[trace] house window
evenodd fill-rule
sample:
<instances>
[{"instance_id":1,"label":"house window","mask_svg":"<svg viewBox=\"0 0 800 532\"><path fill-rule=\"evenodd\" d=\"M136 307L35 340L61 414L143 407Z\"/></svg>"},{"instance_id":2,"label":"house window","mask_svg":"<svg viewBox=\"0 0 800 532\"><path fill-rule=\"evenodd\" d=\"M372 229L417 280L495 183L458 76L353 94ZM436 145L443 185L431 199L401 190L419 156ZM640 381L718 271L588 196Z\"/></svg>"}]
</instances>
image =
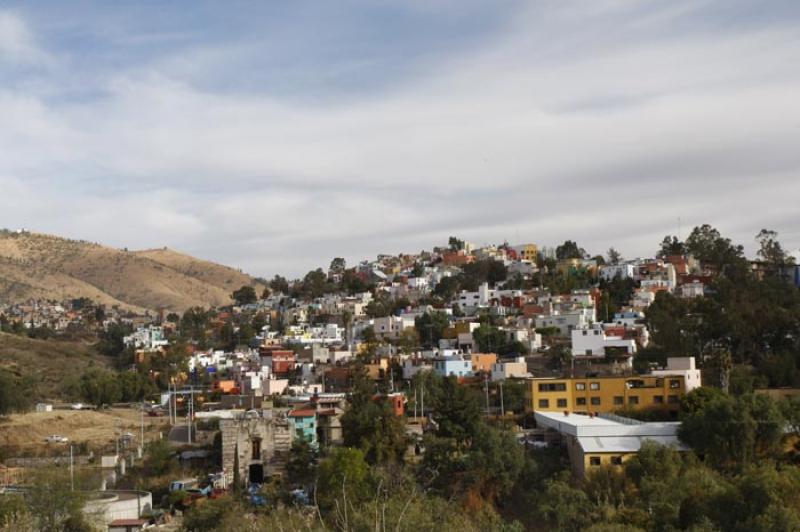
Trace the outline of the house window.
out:
<instances>
[{"instance_id":1,"label":"house window","mask_svg":"<svg viewBox=\"0 0 800 532\"><path fill-rule=\"evenodd\" d=\"M630 396L628 399L629 406L630 405L637 405L639 404L639 400L638 396Z\"/></svg>"},{"instance_id":2,"label":"house window","mask_svg":"<svg viewBox=\"0 0 800 532\"><path fill-rule=\"evenodd\" d=\"M566 391L566 383L540 383L538 387L540 392L547 392Z\"/></svg>"},{"instance_id":3,"label":"house window","mask_svg":"<svg viewBox=\"0 0 800 532\"><path fill-rule=\"evenodd\" d=\"M549 400L547 399L540 399L538 403L540 409L541 408L549 408Z\"/></svg>"},{"instance_id":4,"label":"house window","mask_svg":"<svg viewBox=\"0 0 800 532\"><path fill-rule=\"evenodd\" d=\"M590 349L586 349L585 351L585 355L590 356L592 355L592 350Z\"/></svg>"},{"instance_id":5,"label":"house window","mask_svg":"<svg viewBox=\"0 0 800 532\"><path fill-rule=\"evenodd\" d=\"M601 398L599 397L592 397L591 400L591 404L595 406L599 406L601 403Z\"/></svg>"},{"instance_id":6,"label":"house window","mask_svg":"<svg viewBox=\"0 0 800 532\"><path fill-rule=\"evenodd\" d=\"M653 400L654 404L663 404L664 402L664 397L660 395L657 395L653 397Z\"/></svg>"},{"instance_id":7,"label":"house window","mask_svg":"<svg viewBox=\"0 0 800 532\"><path fill-rule=\"evenodd\" d=\"M594 382L590 383L590 389L593 390L599 390L600 388L600 383L598 382Z\"/></svg>"},{"instance_id":8,"label":"house window","mask_svg":"<svg viewBox=\"0 0 800 532\"><path fill-rule=\"evenodd\" d=\"M586 388L586 387L585 383L576 383L575 386L576 390L580 391L584 391Z\"/></svg>"},{"instance_id":9,"label":"house window","mask_svg":"<svg viewBox=\"0 0 800 532\"><path fill-rule=\"evenodd\" d=\"M675 404L679 402L678 397L677 395L669 395L667 399L667 402L671 404Z\"/></svg>"},{"instance_id":10,"label":"house window","mask_svg":"<svg viewBox=\"0 0 800 532\"><path fill-rule=\"evenodd\" d=\"M612 456L610 462L611 460L611 464L616 465L622 465L622 457L620 456Z\"/></svg>"},{"instance_id":11,"label":"house window","mask_svg":"<svg viewBox=\"0 0 800 532\"><path fill-rule=\"evenodd\" d=\"M614 405L623 405L624 403L624 397L622 396L614 396L613 402L614 400Z\"/></svg>"},{"instance_id":12,"label":"house window","mask_svg":"<svg viewBox=\"0 0 800 532\"><path fill-rule=\"evenodd\" d=\"M587 336L587 331L583 331L583 336Z\"/></svg>"},{"instance_id":13,"label":"house window","mask_svg":"<svg viewBox=\"0 0 800 532\"><path fill-rule=\"evenodd\" d=\"M257 438L252 440L251 445L251 460L260 460L261 448L261 439Z\"/></svg>"},{"instance_id":14,"label":"house window","mask_svg":"<svg viewBox=\"0 0 800 532\"><path fill-rule=\"evenodd\" d=\"M578 397L580 398L576 398L576 405L581 406L585 406L586 404L586 398L584 397Z\"/></svg>"},{"instance_id":15,"label":"house window","mask_svg":"<svg viewBox=\"0 0 800 532\"><path fill-rule=\"evenodd\" d=\"M597 330L595 330L594 333L594 335L599 335L599 331Z\"/></svg>"},{"instance_id":16,"label":"house window","mask_svg":"<svg viewBox=\"0 0 800 532\"><path fill-rule=\"evenodd\" d=\"M600 466L601 464L601 458L597 456L594 456L590 457L590 465L593 466Z\"/></svg>"},{"instance_id":17,"label":"house window","mask_svg":"<svg viewBox=\"0 0 800 532\"><path fill-rule=\"evenodd\" d=\"M680 380L678 379L670 379L670 388L673 389L680 388L681 386Z\"/></svg>"},{"instance_id":18,"label":"house window","mask_svg":"<svg viewBox=\"0 0 800 532\"><path fill-rule=\"evenodd\" d=\"M557 406L560 408L566 408L567 406L567 400L565 399L558 399L557 402Z\"/></svg>"}]
</instances>

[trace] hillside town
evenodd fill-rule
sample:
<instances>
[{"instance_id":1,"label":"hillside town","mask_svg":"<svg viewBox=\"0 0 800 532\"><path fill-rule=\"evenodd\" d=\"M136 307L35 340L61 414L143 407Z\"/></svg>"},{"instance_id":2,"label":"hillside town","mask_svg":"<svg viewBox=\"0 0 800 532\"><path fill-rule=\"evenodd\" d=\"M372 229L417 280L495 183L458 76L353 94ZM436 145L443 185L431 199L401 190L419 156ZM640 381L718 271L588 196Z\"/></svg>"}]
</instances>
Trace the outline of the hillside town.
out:
<instances>
[{"instance_id":1,"label":"hillside town","mask_svg":"<svg viewBox=\"0 0 800 532\"><path fill-rule=\"evenodd\" d=\"M563 509L551 515L541 497L525 491L571 490L578 499L605 474L625 479L632 464L681 460L680 455L700 456L708 468L763 456L795 463L800 455L797 414L800 410L800 369L780 343L795 344L797 336L771 329L800 326L797 310L800 268L770 232L761 232L759 257L752 261L711 226L697 227L685 242L666 236L654 258L625 259L615 249L593 257L571 240L552 248L534 244L477 246L452 236L447 245L417 254L381 255L350 267L341 257L293 282L276 275L261 293L246 285L233 292L234 305L220 308L191 308L181 315L165 307L141 316L84 300L8 302L0 306L0 323L5 333L49 340L93 336L110 366L91 368L57 390L31 390L27 398L5 397L2 412L44 417L63 408L83 417L128 410L129 430L90 444L68 433L49 435L45 444L4 448L0 461L0 502L26 490L49 466L75 474L74 444L81 443L80 468L87 479L98 478L78 512L91 526L115 530L168 529L207 530L219 519L294 519L309 524L322 515L341 526L335 485L356 469L364 476L350 497L375 497L374 482L391 467L402 467L416 478L403 481L490 511L484 525L492 529L574 529L586 518ZM721 297L768 289L780 312L794 312L787 325L767 321L736 336L740 318L757 319L742 302L735 317L719 314ZM750 440L739 441L739 419L712 419L711 408L733 408L757 421ZM508 514L506 500L535 500L538 509L531 517ZM772 339L754 352L749 346L763 333ZM764 415L772 416L770 432L760 425ZM402 494L385 493L384 507ZM540 471L528 479L524 462ZM612 519L625 522L617 504ZM788 355L795 365L777 366ZM10 374L4 383L21 386Z\"/></svg>"}]
</instances>

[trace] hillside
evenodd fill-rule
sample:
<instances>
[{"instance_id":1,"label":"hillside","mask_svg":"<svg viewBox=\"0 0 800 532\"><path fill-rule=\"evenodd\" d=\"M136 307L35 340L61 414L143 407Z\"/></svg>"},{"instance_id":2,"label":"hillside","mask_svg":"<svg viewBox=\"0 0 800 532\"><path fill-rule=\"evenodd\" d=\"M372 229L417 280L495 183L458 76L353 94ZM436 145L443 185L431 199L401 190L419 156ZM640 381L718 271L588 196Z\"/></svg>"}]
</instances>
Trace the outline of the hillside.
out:
<instances>
[{"instance_id":1,"label":"hillside","mask_svg":"<svg viewBox=\"0 0 800 532\"><path fill-rule=\"evenodd\" d=\"M181 312L192 306L219 306L231 303L230 294L242 285L252 285L259 291L262 287L255 279L234 269L201 260L167 249L130 252L83 241L70 240L44 234L0 232L0 301L7 302L35 298L60 299L84 297L110 305L116 305L134 310L165 308L169 310Z\"/></svg>"},{"instance_id":2,"label":"hillside","mask_svg":"<svg viewBox=\"0 0 800 532\"><path fill-rule=\"evenodd\" d=\"M32 339L22 336L0 333L0 367L19 375L32 375L36 377L39 392L49 393L50 399L57 395L63 381L72 375L79 375L90 366L108 366L108 359L97 353L90 343L82 342L61 341Z\"/></svg>"}]
</instances>

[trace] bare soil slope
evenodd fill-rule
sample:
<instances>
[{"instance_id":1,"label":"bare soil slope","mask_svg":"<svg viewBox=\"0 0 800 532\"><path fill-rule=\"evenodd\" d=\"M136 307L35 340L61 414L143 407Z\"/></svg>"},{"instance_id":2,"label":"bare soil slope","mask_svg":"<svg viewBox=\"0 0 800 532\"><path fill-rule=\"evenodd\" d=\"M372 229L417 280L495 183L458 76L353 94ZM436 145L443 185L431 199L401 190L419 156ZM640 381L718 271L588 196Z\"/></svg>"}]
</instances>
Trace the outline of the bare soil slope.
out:
<instances>
[{"instance_id":1,"label":"bare soil slope","mask_svg":"<svg viewBox=\"0 0 800 532\"><path fill-rule=\"evenodd\" d=\"M31 298L59 299L85 297L108 304L134 309L157 309L162 307L168 310L181 312L192 306L219 306L231 303L230 293L243 285L252 285L258 290L262 287L255 279L236 270L167 250L154 250L139 252L120 250L85 241L70 240L48 235L33 233L0 232L0 301L18 301Z\"/></svg>"}]
</instances>

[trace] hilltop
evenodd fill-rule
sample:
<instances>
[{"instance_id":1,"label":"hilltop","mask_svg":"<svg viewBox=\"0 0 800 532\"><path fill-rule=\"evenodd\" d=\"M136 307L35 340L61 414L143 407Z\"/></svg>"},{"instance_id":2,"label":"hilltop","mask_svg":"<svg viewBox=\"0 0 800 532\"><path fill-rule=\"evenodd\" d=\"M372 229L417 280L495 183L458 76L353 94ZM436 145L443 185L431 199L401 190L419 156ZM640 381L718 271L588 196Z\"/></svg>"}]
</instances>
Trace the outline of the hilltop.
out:
<instances>
[{"instance_id":1,"label":"hilltop","mask_svg":"<svg viewBox=\"0 0 800 532\"><path fill-rule=\"evenodd\" d=\"M13 302L34 298L58 300L85 297L102 304L138 311L161 308L181 312L192 306L220 306L232 303L230 293L244 285L250 285L259 290L264 287L256 279L235 269L195 258L166 248L141 251L120 250L95 243L68 239L38 233L1 231L0 236L0 301Z\"/></svg>"}]
</instances>

